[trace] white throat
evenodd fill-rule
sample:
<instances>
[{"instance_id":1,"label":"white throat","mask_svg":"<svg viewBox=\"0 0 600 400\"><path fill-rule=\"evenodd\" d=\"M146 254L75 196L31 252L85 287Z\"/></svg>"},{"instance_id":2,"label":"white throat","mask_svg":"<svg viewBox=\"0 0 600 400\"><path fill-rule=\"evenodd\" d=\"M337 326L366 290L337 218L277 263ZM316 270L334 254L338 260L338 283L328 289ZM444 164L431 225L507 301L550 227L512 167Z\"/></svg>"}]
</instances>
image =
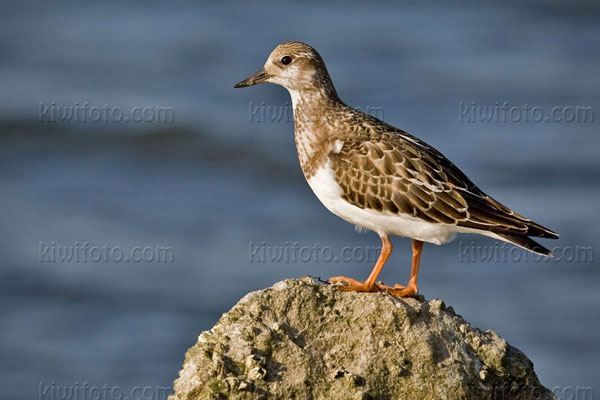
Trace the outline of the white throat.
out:
<instances>
[{"instance_id":1,"label":"white throat","mask_svg":"<svg viewBox=\"0 0 600 400\"><path fill-rule=\"evenodd\" d=\"M297 91L292 89L288 89L288 91L291 97L293 112L297 111L296 110L296 107L300 99L300 93Z\"/></svg>"}]
</instances>

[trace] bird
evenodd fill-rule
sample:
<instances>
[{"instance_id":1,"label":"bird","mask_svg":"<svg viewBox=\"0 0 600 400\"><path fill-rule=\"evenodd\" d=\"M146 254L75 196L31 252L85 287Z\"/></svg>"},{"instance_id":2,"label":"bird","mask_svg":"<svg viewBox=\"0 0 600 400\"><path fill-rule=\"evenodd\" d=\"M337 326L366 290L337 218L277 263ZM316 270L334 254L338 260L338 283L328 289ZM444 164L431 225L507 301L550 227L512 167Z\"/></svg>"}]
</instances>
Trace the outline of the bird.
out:
<instances>
[{"instance_id":1,"label":"bird","mask_svg":"<svg viewBox=\"0 0 600 400\"><path fill-rule=\"evenodd\" d=\"M361 292L386 292L399 297L410 297L418 294L417 279L424 242L440 245L450 242L459 233L479 234L510 243L537 254L550 257L552 252L535 241L530 237L558 239L557 233L517 213L488 195L476 186L466 174L440 152L417 137L347 105L339 97L321 55L312 47L302 42L292 41L280 44L269 55L262 69L233 87L240 88L263 83L273 83L284 87L290 93L293 109L295 142L301 169L308 184L316 196L330 212L358 227L373 231L381 237L382 245L378 260L366 280L362 281L343 276L333 277L327 280L342 290ZM376 280L392 251L391 234L412 239L412 258L410 275L407 285L388 286Z\"/></svg>"}]
</instances>

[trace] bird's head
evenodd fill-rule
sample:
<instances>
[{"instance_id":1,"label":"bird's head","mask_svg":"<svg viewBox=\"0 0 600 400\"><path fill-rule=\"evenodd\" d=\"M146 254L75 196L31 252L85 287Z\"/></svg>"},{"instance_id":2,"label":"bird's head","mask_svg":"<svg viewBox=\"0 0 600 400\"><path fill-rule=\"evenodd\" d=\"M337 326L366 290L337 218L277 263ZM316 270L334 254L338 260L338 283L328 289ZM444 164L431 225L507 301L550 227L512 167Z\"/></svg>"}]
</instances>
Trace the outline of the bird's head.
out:
<instances>
[{"instance_id":1,"label":"bird's head","mask_svg":"<svg viewBox=\"0 0 600 400\"><path fill-rule=\"evenodd\" d=\"M318 90L335 93L333 86L325 65L321 57L317 51L307 44L300 42L286 42L277 46L270 54L263 68L248 78L240 82L233 87L237 88L251 86L261 83L268 82L280 85L292 92L301 92Z\"/></svg>"}]
</instances>

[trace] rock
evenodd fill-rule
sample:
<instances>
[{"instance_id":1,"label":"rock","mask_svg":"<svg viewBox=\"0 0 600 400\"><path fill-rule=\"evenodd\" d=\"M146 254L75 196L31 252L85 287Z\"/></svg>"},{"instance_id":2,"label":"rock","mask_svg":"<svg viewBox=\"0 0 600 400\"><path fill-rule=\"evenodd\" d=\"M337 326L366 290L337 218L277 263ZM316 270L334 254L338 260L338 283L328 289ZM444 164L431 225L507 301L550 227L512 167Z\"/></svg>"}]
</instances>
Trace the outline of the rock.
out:
<instances>
[{"instance_id":1,"label":"rock","mask_svg":"<svg viewBox=\"0 0 600 400\"><path fill-rule=\"evenodd\" d=\"M221 399L532 399L553 399L552 393L541 385L534 372L532 362L519 350L511 346L494 332L475 329L441 300L425 301L423 297L400 299L384 293L361 293L340 291L329 285L316 284L311 278L278 282L273 287L247 294L209 330L201 333L196 344L188 350L179 378L175 380L172 400Z\"/></svg>"}]
</instances>

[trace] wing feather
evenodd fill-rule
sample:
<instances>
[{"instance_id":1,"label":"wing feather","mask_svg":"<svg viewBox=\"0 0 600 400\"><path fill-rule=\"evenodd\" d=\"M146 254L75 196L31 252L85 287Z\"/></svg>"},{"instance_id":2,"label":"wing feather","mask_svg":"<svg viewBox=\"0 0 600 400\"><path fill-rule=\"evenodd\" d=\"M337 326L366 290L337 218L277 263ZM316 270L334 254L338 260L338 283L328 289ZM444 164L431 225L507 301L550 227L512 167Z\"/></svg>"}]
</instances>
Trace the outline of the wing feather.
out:
<instances>
[{"instance_id":1,"label":"wing feather","mask_svg":"<svg viewBox=\"0 0 600 400\"><path fill-rule=\"evenodd\" d=\"M338 184L342 187L344 199L355 206L395 214L406 214L433 223L449 224L507 235L533 236L553 238L558 238L557 234L516 213L484 193L459 169L439 152L417 138L385 124L388 129L365 137L358 136L353 139L345 139L341 151L329 154Z\"/></svg>"}]
</instances>

